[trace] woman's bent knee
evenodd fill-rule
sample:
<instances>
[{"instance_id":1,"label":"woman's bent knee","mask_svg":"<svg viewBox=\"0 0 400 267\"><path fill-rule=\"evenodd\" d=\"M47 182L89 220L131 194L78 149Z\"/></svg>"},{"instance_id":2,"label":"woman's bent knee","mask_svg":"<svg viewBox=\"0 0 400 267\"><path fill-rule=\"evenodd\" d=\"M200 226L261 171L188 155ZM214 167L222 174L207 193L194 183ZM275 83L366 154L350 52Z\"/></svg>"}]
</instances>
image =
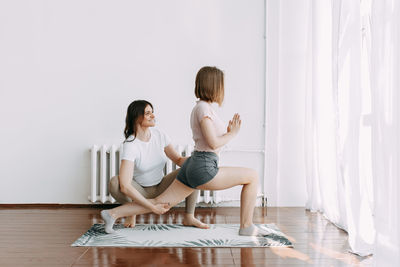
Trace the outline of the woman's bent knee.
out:
<instances>
[{"instance_id":1,"label":"woman's bent knee","mask_svg":"<svg viewBox=\"0 0 400 267\"><path fill-rule=\"evenodd\" d=\"M119 184L119 177L117 176L115 176L111 178L109 183L110 187L110 191L115 192L120 191Z\"/></svg>"},{"instance_id":2,"label":"woman's bent knee","mask_svg":"<svg viewBox=\"0 0 400 267\"><path fill-rule=\"evenodd\" d=\"M258 172L253 169L249 169L249 178L248 178L250 183L258 183Z\"/></svg>"}]
</instances>

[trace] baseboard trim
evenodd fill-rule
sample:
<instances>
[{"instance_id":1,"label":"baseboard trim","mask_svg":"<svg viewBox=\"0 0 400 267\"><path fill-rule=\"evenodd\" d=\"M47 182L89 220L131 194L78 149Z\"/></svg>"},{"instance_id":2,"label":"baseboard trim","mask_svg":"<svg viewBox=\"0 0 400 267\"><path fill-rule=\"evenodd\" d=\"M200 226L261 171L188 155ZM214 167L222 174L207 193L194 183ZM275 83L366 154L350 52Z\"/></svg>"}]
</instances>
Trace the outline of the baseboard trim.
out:
<instances>
[{"instance_id":1,"label":"baseboard trim","mask_svg":"<svg viewBox=\"0 0 400 267\"><path fill-rule=\"evenodd\" d=\"M119 204L68 204L46 203L21 203L23 204L17 203L19 204L0 204L0 209L39 209L56 208L60 208L64 209L69 208L96 208L94 209L103 208L111 208L119 206Z\"/></svg>"},{"instance_id":2,"label":"baseboard trim","mask_svg":"<svg viewBox=\"0 0 400 267\"><path fill-rule=\"evenodd\" d=\"M68 204L46 203L18 203L12 204L6 203L8 204L0 204L0 209L55 209L60 208L64 209L73 208L73 209L80 208L84 208L89 209L87 208L100 209L98 208L106 209L113 208L121 205L117 203L112 204L112 203L101 204L103 203L79 204ZM228 201L226 202L221 202L217 204L203 203L201 202L196 204L196 208L205 208L228 207L240 207L240 201ZM180 203L173 207L175 208L184 208L185 206L184 200ZM263 207L260 201L256 201L256 207Z\"/></svg>"}]
</instances>

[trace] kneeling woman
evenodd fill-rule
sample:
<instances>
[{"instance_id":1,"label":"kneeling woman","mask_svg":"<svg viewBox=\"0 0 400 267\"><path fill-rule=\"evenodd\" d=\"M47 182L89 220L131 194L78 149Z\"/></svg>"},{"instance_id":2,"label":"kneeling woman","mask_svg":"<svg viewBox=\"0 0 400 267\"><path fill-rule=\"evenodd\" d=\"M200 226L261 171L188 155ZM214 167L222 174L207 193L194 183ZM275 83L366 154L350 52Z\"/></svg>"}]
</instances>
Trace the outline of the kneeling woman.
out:
<instances>
[{"instance_id":1,"label":"kneeling woman","mask_svg":"<svg viewBox=\"0 0 400 267\"><path fill-rule=\"evenodd\" d=\"M163 205L156 205L149 200L158 196L166 190L175 179L179 170L173 171L164 177L163 170L168 156L177 166L182 166L186 158L181 157L173 147L168 136L161 131L155 128L155 118L152 104L144 100L136 100L130 104L127 111L125 128L124 133L126 139L123 144L123 150L121 158L121 163L119 175L112 178L110 182L110 191L112 196L121 204L134 202L157 214L161 214L164 212ZM186 206L183 224L203 228L208 228L208 225L201 222L194 217L194 211L197 200L198 192L194 191L193 193L186 197ZM127 218L124 223L125 227L134 227L136 218L133 214Z\"/></svg>"}]
</instances>

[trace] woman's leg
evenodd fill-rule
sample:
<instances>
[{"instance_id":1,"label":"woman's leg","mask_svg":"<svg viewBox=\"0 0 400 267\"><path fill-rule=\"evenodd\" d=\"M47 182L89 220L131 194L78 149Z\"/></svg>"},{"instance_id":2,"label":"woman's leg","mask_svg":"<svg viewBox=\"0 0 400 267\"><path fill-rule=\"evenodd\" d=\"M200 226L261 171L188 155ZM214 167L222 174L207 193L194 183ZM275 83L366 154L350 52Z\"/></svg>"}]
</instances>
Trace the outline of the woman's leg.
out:
<instances>
[{"instance_id":1,"label":"woman's leg","mask_svg":"<svg viewBox=\"0 0 400 267\"><path fill-rule=\"evenodd\" d=\"M183 225L188 226L193 226L204 229L208 229L209 225L206 224L195 218L194 214L197 201L199 192L200 191L196 190L194 192L187 197L186 196L185 203L185 216L183 221Z\"/></svg>"},{"instance_id":2,"label":"woman's leg","mask_svg":"<svg viewBox=\"0 0 400 267\"><path fill-rule=\"evenodd\" d=\"M130 198L120 191L119 178L118 176L115 176L110 179L109 187L110 185L110 192L114 199L115 199L121 204L129 203L133 201ZM150 197L148 193L145 188L144 188L134 180L133 179L131 183L134 188L146 198ZM136 221L136 216L134 215L132 216L128 216L126 217L124 222L124 226L128 228L132 228L135 227Z\"/></svg>"},{"instance_id":3,"label":"woman's leg","mask_svg":"<svg viewBox=\"0 0 400 267\"><path fill-rule=\"evenodd\" d=\"M253 225L253 216L258 187L258 175L256 171L248 168L234 167L220 167L216 176L210 181L196 188L206 190L220 190L230 188L237 185L243 185L241 193L240 220L240 229L239 234L246 235L257 235L259 234L264 235L269 234L269 232L264 232Z\"/></svg>"},{"instance_id":4,"label":"woman's leg","mask_svg":"<svg viewBox=\"0 0 400 267\"><path fill-rule=\"evenodd\" d=\"M103 210L101 213L102 217L105 222L105 226L106 232L111 233L113 232L112 227L116 219L123 217L143 214L151 212L150 210L136 203L132 202L133 203L127 203L125 204L110 210ZM148 199L155 204L160 203L169 203L171 208L177 204L183 199L192 193L194 190L175 179L171 185L160 195L154 199Z\"/></svg>"},{"instance_id":5,"label":"woman's leg","mask_svg":"<svg viewBox=\"0 0 400 267\"><path fill-rule=\"evenodd\" d=\"M161 194L154 199L155 203L170 203L171 208L172 207L176 205L185 198L189 195L195 191L196 190L192 188L187 186L178 180L176 178L169 187Z\"/></svg>"},{"instance_id":6,"label":"woman's leg","mask_svg":"<svg viewBox=\"0 0 400 267\"><path fill-rule=\"evenodd\" d=\"M109 184L109 188L111 196L119 202L117 203L123 204L128 202L132 202L132 200L123 193L120 191L119 178L118 176L115 176L111 178Z\"/></svg>"},{"instance_id":7,"label":"woman's leg","mask_svg":"<svg viewBox=\"0 0 400 267\"><path fill-rule=\"evenodd\" d=\"M208 225L203 223L197 219L195 218L194 214L198 196L198 190L194 190L190 195L186 197L185 202L185 213L183 221L183 225L188 226L192 226L205 229L207 229L210 227ZM165 176L159 185L157 189L157 195L158 195L165 191L169 186L175 180L178 173L179 173L179 169L172 172Z\"/></svg>"}]
</instances>

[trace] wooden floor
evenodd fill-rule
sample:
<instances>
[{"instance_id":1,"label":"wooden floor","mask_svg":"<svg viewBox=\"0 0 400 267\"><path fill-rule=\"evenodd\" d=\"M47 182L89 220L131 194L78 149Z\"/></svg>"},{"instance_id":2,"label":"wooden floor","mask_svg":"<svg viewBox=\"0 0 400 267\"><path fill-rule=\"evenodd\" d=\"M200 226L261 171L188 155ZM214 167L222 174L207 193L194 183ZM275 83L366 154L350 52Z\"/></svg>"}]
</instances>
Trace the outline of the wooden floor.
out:
<instances>
[{"instance_id":1,"label":"wooden floor","mask_svg":"<svg viewBox=\"0 0 400 267\"><path fill-rule=\"evenodd\" d=\"M254 219L255 223L274 223L285 233L289 236L294 244L294 248L166 248L152 249L138 248L70 247L72 243L90 228L92 224L101 222L98 208L0 208L0 266L372 266L372 258L361 258L348 253L347 234L330 223L319 214L309 212L301 208L256 208ZM208 223L239 223L239 208L197 208L196 213L197 217ZM138 223L182 223L183 208L176 208L164 216L146 215L138 217Z\"/></svg>"}]
</instances>

